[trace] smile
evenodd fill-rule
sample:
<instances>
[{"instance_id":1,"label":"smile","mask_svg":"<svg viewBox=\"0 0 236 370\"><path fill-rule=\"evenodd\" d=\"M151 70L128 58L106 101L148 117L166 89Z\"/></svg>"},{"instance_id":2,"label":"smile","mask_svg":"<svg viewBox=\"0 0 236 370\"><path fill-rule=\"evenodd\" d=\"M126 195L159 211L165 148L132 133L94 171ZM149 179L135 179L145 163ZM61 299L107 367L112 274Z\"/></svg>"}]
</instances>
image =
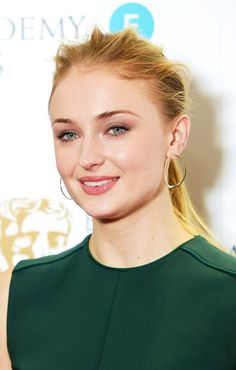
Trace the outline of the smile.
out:
<instances>
[{"instance_id":1,"label":"smile","mask_svg":"<svg viewBox=\"0 0 236 370\"><path fill-rule=\"evenodd\" d=\"M85 177L87 178L80 178L79 180L81 187L86 194L91 195L100 195L105 193L110 190L114 187L118 180L117 176L113 178L111 177L102 177L95 177L91 178Z\"/></svg>"},{"instance_id":2,"label":"smile","mask_svg":"<svg viewBox=\"0 0 236 370\"><path fill-rule=\"evenodd\" d=\"M88 186L97 187L103 185L107 185L105 184L109 183L113 181L112 179L110 180L106 180L94 182L84 182L84 184Z\"/></svg>"}]
</instances>

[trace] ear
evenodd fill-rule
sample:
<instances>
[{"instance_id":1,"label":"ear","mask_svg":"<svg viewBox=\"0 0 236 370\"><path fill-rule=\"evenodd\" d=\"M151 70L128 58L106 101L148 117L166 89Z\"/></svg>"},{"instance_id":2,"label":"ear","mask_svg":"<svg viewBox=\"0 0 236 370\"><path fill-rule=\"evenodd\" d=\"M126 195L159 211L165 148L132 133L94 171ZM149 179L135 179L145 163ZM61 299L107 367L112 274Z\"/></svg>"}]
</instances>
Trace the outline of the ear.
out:
<instances>
[{"instance_id":1,"label":"ear","mask_svg":"<svg viewBox=\"0 0 236 370\"><path fill-rule=\"evenodd\" d=\"M173 122L171 126L171 129L169 133L168 147L167 156L176 155L180 155L186 146L190 131L190 124L191 126L190 118L186 115L181 115L176 118Z\"/></svg>"}]
</instances>

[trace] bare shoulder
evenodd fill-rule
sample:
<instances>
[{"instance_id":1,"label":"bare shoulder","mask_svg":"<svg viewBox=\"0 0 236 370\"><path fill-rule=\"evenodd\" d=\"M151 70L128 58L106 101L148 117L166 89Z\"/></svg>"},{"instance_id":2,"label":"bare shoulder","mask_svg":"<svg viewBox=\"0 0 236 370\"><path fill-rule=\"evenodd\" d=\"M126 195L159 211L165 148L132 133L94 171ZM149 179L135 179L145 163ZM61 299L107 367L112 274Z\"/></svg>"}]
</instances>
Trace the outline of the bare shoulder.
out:
<instances>
[{"instance_id":1,"label":"bare shoulder","mask_svg":"<svg viewBox=\"0 0 236 370\"><path fill-rule=\"evenodd\" d=\"M7 348L7 336L6 332L7 312L8 302L9 290L11 278L11 271L7 270L9 271L0 272L0 370L11 370L11 364L8 353Z\"/></svg>"}]
</instances>

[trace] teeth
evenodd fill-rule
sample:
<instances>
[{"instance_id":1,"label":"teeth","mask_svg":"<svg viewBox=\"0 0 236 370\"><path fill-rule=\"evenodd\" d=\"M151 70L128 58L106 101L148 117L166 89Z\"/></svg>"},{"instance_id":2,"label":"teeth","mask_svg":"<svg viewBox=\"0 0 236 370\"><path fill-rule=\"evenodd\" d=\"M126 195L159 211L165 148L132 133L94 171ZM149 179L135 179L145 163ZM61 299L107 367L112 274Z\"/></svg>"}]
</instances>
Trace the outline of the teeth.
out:
<instances>
[{"instance_id":1,"label":"teeth","mask_svg":"<svg viewBox=\"0 0 236 370\"><path fill-rule=\"evenodd\" d=\"M104 185L113 181L112 179L108 180L104 180L96 182L92 181L94 182L84 182L85 185L93 187L100 186Z\"/></svg>"}]
</instances>

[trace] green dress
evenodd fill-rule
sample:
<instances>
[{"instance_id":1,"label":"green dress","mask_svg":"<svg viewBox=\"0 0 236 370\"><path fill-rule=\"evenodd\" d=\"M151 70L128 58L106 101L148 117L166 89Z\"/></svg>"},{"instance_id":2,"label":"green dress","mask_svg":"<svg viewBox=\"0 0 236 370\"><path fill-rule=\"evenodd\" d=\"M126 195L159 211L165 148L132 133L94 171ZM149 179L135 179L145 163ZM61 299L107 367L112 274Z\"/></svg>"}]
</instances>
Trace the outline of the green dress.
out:
<instances>
[{"instance_id":1,"label":"green dress","mask_svg":"<svg viewBox=\"0 0 236 370\"><path fill-rule=\"evenodd\" d=\"M14 370L236 370L236 259L213 246L200 236L195 237L158 260L138 267L128 268L116 268L105 266L94 259L89 250L88 243L90 236L77 246L58 255L23 261L16 266L13 273L10 288L8 312L8 347Z\"/></svg>"}]
</instances>

